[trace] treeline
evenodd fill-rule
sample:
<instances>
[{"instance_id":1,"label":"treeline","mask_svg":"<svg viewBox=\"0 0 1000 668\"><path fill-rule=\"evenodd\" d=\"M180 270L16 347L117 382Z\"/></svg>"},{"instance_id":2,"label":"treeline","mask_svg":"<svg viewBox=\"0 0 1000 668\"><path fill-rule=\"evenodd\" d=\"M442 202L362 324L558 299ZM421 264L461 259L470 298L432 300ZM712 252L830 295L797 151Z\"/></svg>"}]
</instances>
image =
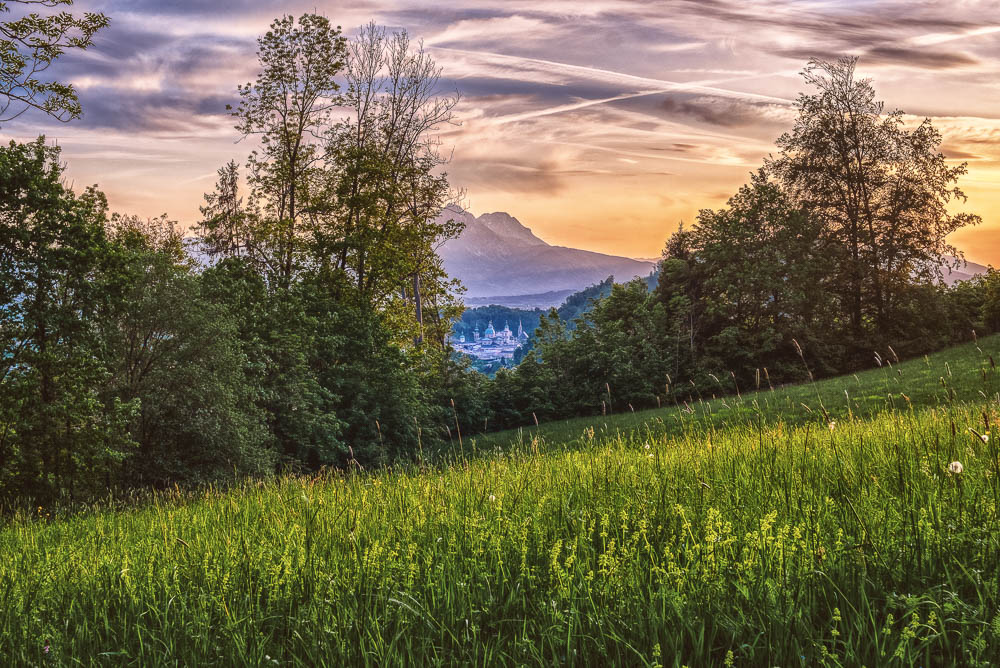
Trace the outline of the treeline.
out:
<instances>
[{"instance_id":1,"label":"treeline","mask_svg":"<svg viewBox=\"0 0 1000 668\"><path fill-rule=\"evenodd\" d=\"M666 241L656 289L650 294L641 281L617 286L570 329L554 313L542 318L532 353L513 371L499 371L490 390L492 424L499 428L576 415L643 408L840 373L929 351L1000 328L1000 275L994 272L948 289L941 279L944 258L958 254L945 239L954 230L980 221L976 215L950 213L950 203L966 200L957 183L967 166L949 164L939 150L941 138L929 120L908 128L900 111L885 112L869 81L854 78L856 58L831 63L812 61L803 74L815 91L798 97L796 125L776 142L778 150L720 210L702 210L694 227L681 228Z\"/></svg>"},{"instance_id":2,"label":"treeline","mask_svg":"<svg viewBox=\"0 0 1000 668\"><path fill-rule=\"evenodd\" d=\"M326 466L366 468L414 454L448 437L446 425L455 425L451 399L468 394L461 385L474 374L451 360L445 337L461 309L434 249L461 229L436 217L452 196L437 148L436 129L450 122L456 98L439 94L439 71L426 53L399 34L368 25L350 42L322 16L278 18L259 41L257 81L239 88L241 103L231 110L239 136L252 138L256 146L242 167L234 162L220 168L217 188L206 196L197 236L210 261L204 270L189 259L182 236L166 216L151 221L109 213L106 199L95 187L77 195L65 185L58 150L39 141L0 148L0 504L89 499L117 488L196 483Z\"/></svg>"},{"instance_id":3,"label":"treeline","mask_svg":"<svg viewBox=\"0 0 1000 668\"><path fill-rule=\"evenodd\" d=\"M869 82L854 80L854 60L810 64L805 75L817 92L799 97L797 124L777 142L779 150L722 209L702 211L692 229L681 229L667 241L655 291L647 279L614 286L607 280L541 316L522 363L489 379L454 357L447 338L463 309L434 249L462 231L437 215L453 199L435 131L451 121L456 98L439 94L439 69L407 36L368 25L350 42L322 16L280 17L259 41L257 80L239 88L241 103L231 110L238 134L257 145L243 164L223 165L196 232L207 267L192 262L180 233L165 215L152 221L113 213L96 187L77 194L65 186L58 151L43 140L0 148L0 505L90 499L116 489L225 481L240 476L335 467L360 469L422 456L457 437L559 417L636 409L870 366L875 355L894 360L1000 328L1000 278L996 273L949 289L940 284L940 259L954 254L946 235L979 218L949 212L964 165L950 166L938 150L941 139L929 121L907 129L900 112L884 113Z\"/></svg>"}]
</instances>

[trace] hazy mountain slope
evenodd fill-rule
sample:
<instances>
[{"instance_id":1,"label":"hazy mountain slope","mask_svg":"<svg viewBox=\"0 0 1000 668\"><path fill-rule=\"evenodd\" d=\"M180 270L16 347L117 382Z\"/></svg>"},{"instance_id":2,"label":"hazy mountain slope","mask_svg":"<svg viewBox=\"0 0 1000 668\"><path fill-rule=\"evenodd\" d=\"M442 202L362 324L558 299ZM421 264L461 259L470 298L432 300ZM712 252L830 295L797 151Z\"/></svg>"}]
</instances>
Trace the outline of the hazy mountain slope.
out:
<instances>
[{"instance_id":1,"label":"hazy mountain slope","mask_svg":"<svg viewBox=\"0 0 1000 668\"><path fill-rule=\"evenodd\" d=\"M958 282L969 279L977 275L987 273L988 267L972 262L965 262L956 269L952 269L950 265L953 264L956 258L949 256L945 256L942 270L945 284L949 285L953 285Z\"/></svg>"},{"instance_id":2,"label":"hazy mountain slope","mask_svg":"<svg viewBox=\"0 0 1000 668\"><path fill-rule=\"evenodd\" d=\"M553 291L578 290L603 280L611 274L620 282L649 274L653 267L652 263L571 248L550 245L537 237L514 217L502 212L484 214L478 217L464 211L449 209L442 216L464 221L467 227L459 238L448 242L439 250L448 274L459 278L467 288L466 297L475 299L499 295L533 295Z\"/></svg>"}]
</instances>

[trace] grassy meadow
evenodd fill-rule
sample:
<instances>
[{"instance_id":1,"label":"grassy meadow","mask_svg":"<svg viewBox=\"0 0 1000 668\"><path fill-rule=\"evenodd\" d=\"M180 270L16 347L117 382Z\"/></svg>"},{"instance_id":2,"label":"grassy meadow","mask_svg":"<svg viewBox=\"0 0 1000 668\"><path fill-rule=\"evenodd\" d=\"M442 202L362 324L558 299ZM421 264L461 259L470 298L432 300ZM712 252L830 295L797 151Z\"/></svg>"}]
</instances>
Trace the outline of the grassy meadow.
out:
<instances>
[{"instance_id":1,"label":"grassy meadow","mask_svg":"<svg viewBox=\"0 0 1000 668\"><path fill-rule=\"evenodd\" d=\"M900 364L892 359L865 373L775 390L736 393L720 379L720 397L657 410L546 424L515 432L469 437L443 462L386 471L244 483L236 489L162 493L134 508L96 507L69 515L43 508L9 519L0 530L0 660L5 664L64 665L685 665L878 666L995 665L1000 649L1000 446L988 433L1000 417L1000 379L992 360L1000 358L1000 338L994 337Z\"/></svg>"},{"instance_id":2,"label":"grassy meadow","mask_svg":"<svg viewBox=\"0 0 1000 668\"><path fill-rule=\"evenodd\" d=\"M563 448L584 446L591 429L604 436L647 437L653 435L680 435L694 422L717 430L759 421L780 421L787 425L817 423L830 419L873 417L885 411L944 406L956 402L992 401L1000 387L987 372L1000 363L1000 334L944 350L934 354L900 362L891 356L872 358L872 369L812 383L772 387L762 369L755 388L739 388L730 377L719 377L715 394L693 393L692 401L650 410L633 411L614 403L614 387L610 388L612 404L619 412L609 416L584 417L543 423L536 428L475 435L472 445L489 450L506 447L509 443L537 437L545 443Z\"/></svg>"}]
</instances>

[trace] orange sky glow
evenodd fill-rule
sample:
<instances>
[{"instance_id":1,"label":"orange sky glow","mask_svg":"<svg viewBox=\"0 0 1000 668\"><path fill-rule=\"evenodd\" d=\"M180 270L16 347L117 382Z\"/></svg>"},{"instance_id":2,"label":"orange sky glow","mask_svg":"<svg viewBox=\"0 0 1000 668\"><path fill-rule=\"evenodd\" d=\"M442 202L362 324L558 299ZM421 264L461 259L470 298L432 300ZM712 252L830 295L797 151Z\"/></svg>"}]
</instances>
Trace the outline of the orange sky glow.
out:
<instances>
[{"instance_id":1,"label":"orange sky glow","mask_svg":"<svg viewBox=\"0 0 1000 668\"><path fill-rule=\"evenodd\" d=\"M442 68L443 89L462 93L456 125L441 129L442 144L453 156L448 169L452 185L465 191L464 205L475 213L506 210L550 243L640 258L658 257L667 236L683 221L693 223L699 209L721 206L759 165L794 119L793 100L805 87L798 72L810 57L860 56L859 74L872 78L887 107L903 109L914 122L930 116L944 137L942 150L952 162L968 161L969 173L961 182L969 200L953 209L981 214L983 225L955 233L951 239L973 262L1000 265L1000 86L1000 5L994 2L875 2L691 0L650 3L619 0L584 2L510 0L502 3L384 0L350 3L289 2L278 9L270 2L155 2L151 0L76 1L75 11L105 11L113 22L91 51L62 61L60 73L79 88L86 115L66 126L30 114L0 128L0 136L24 140L42 133L60 144L75 186L97 183L108 194L113 210L150 216L165 212L185 225L196 223L203 194L213 187L216 169L230 159L244 160L249 147L238 139L223 108L235 99L235 85L253 78L255 41L277 12L321 11L351 35L367 20L407 31L424 45Z\"/></svg>"}]
</instances>

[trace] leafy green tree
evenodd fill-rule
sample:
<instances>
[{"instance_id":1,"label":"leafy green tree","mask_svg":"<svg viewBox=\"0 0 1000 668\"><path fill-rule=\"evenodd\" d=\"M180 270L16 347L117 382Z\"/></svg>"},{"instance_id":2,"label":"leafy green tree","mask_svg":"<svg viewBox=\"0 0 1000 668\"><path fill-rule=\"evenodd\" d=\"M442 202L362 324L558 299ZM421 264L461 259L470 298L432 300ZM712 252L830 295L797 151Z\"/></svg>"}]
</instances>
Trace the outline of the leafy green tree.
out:
<instances>
[{"instance_id":1,"label":"leafy green tree","mask_svg":"<svg viewBox=\"0 0 1000 668\"><path fill-rule=\"evenodd\" d=\"M339 437L343 424L335 411L334 394L320 383L315 365L319 352L318 331L323 325L311 311L313 294L297 283L284 291L273 291L253 265L240 258L228 258L203 272L204 296L211 303L226 310L234 325L245 376L279 459L279 465L285 468L309 467L315 469L322 465L337 463L344 448Z\"/></svg>"},{"instance_id":2,"label":"leafy green tree","mask_svg":"<svg viewBox=\"0 0 1000 668\"><path fill-rule=\"evenodd\" d=\"M607 411L637 409L654 405L666 391L668 358L663 355L664 310L651 295L645 280L637 279L624 285L613 285L608 296L593 303L585 317L578 318L570 330L555 309L542 316L534 340L534 346L512 373L498 374L491 396L495 421L506 426L529 424L534 418L547 419Z\"/></svg>"},{"instance_id":3,"label":"leafy green tree","mask_svg":"<svg viewBox=\"0 0 1000 668\"><path fill-rule=\"evenodd\" d=\"M258 40L258 61L261 69L255 82L239 86L241 102L232 113L237 121L236 128L243 137L258 137L261 147L252 151L247 163L249 196L245 202L238 193L239 172L235 162L220 169L216 192L207 195L200 232L209 253L214 256L246 258L278 288L288 288L296 274L311 261L307 249L320 217L330 205L323 198L321 184L325 158L320 141L331 125L331 115L341 101L337 79L344 67L345 43L339 30L318 14L305 14L297 20L287 15L273 21L268 32Z\"/></svg>"},{"instance_id":4,"label":"leafy green tree","mask_svg":"<svg viewBox=\"0 0 1000 668\"><path fill-rule=\"evenodd\" d=\"M434 340L442 346L457 305L449 296L455 286L444 273L436 247L461 233L461 223L437 218L451 196L446 174L439 169L447 162L438 149L437 129L451 122L457 96L443 96L439 90L440 70L422 47L413 49L405 32L391 32L369 23L348 46L344 103L351 113L331 130L327 147L330 164L334 166L329 184L336 194L336 215L331 226L324 229L320 255L332 270L349 275L362 302L380 309L403 310L409 315L398 323L411 322L414 341L420 342L425 336L426 318L446 310L452 311L446 319L435 323Z\"/></svg>"},{"instance_id":5,"label":"leafy green tree","mask_svg":"<svg viewBox=\"0 0 1000 668\"><path fill-rule=\"evenodd\" d=\"M802 75L817 92L799 95L795 128L778 138L779 155L767 163L795 205L822 225L831 257L836 261L834 281L843 321L842 333L849 337L857 354L897 339L911 323L900 318L908 310L902 300L912 280L939 281L941 257L957 253L946 241L947 235L962 226L979 223L979 217L968 213L950 214L949 202L966 200L963 192L954 184L967 170L965 164L949 167L939 149L942 138L929 119L908 130L902 111L885 112L869 79L855 79L856 57L831 62L811 60Z\"/></svg>"},{"instance_id":6,"label":"leafy green tree","mask_svg":"<svg viewBox=\"0 0 1000 668\"><path fill-rule=\"evenodd\" d=\"M701 211L693 235L699 272L704 276L701 288L704 327L700 336L700 367L718 375L736 374L741 382L756 381L757 369L769 367L771 376L786 381L806 376L792 341L810 349L813 363L821 359L825 369L835 367L838 357L835 350L827 350L820 342L828 325L831 264L819 224L792 204L779 186L762 170L752 175L751 180L730 199L725 209Z\"/></svg>"},{"instance_id":7,"label":"leafy green tree","mask_svg":"<svg viewBox=\"0 0 1000 668\"><path fill-rule=\"evenodd\" d=\"M609 295L614 284L614 276L609 276L599 283L590 286L570 295L557 309L558 316L567 324L568 329L573 329L577 320L585 316L588 311L592 308L595 302Z\"/></svg>"},{"instance_id":8,"label":"leafy green tree","mask_svg":"<svg viewBox=\"0 0 1000 668\"><path fill-rule=\"evenodd\" d=\"M581 348L578 358L590 363L578 372L580 387L585 387L586 379L591 379L590 397L581 397L580 409L589 403L591 410L606 398L608 410L621 411L656 405L657 396L665 393L670 359L664 353L665 311L649 293L646 282L638 278L625 284L614 284L610 295L595 303L585 322L578 325L574 335L575 341Z\"/></svg>"},{"instance_id":9,"label":"leafy green tree","mask_svg":"<svg viewBox=\"0 0 1000 668\"><path fill-rule=\"evenodd\" d=\"M671 359L668 371L674 379L692 379L696 374L699 356L698 345L702 337L702 316L705 309L702 299L705 277L697 258L696 240L692 231L681 224L676 232L669 237L666 243L659 266L659 276L655 294L664 311L666 339L663 352Z\"/></svg>"},{"instance_id":10,"label":"leafy green tree","mask_svg":"<svg viewBox=\"0 0 1000 668\"><path fill-rule=\"evenodd\" d=\"M981 288L976 295L980 299L981 317L985 327L992 332L1000 332L1000 272L991 267L986 275L975 279L975 284Z\"/></svg>"},{"instance_id":11,"label":"leafy green tree","mask_svg":"<svg viewBox=\"0 0 1000 668\"><path fill-rule=\"evenodd\" d=\"M181 235L172 222L163 217L145 221L135 216L112 216L109 234L112 249L103 273L107 297L95 317L95 325L100 331L105 366L112 372L105 391L113 398L139 407L128 428L137 447L126 462L121 479L125 486L145 484L161 485L224 480L235 474L262 474L274 470L275 453L255 401L254 386L246 375L236 324L226 305L214 304L205 298L203 284L184 251Z\"/></svg>"},{"instance_id":12,"label":"leafy green tree","mask_svg":"<svg viewBox=\"0 0 1000 668\"><path fill-rule=\"evenodd\" d=\"M556 384L553 365L541 362L535 355L529 355L514 369L499 369L486 390L490 412L488 422L488 429L506 429L533 424L535 417L540 421L551 420L565 413L564 405L563 388Z\"/></svg>"},{"instance_id":13,"label":"leafy green tree","mask_svg":"<svg viewBox=\"0 0 1000 668\"><path fill-rule=\"evenodd\" d=\"M248 160L247 196L239 194L240 173L234 162L220 170L217 190L207 196L201 232L210 255L225 260L205 274L222 303L233 300L240 305L236 317L249 368L260 389L258 401L285 462L312 467L347 463L350 447L357 458L369 463L417 448L419 432L435 412L421 405L429 397L441 397L448 387L447 375L431 372L448 368L447 334L460 309L436 251L438 243L458 233L458 225L436 219L449 191L433 132L449 119L453 103L437 94L438 70L425 52L412 50L404 33L392 34L370 25L350 45L321 17L306 14L296 22L289 17L276 20L259 44L260 73L255 83L239 87L243 101L235 113L241 135L259 135L263 147ZM334 104L349 109L346 119L334 120ZM337 79L341 72L348 85L341 92Z\"/></svg>"},{"instance_id":14,"label":"leafy green tree","mask_svg":"<svg viewBox=\"0 0 1000 668\"><path fill-rule=\"evenodd\" d=\"M28 144L11 143L0 150L0 306L2 310L0 394L0 497L20 496L46 500L62 495L84 499L112 482L123 461L135 447L126 427L137 405L115 399L104 400L101 391L109 381L110 371L102 364L101 343L93 321L106 296L99 277L109 249L105 234L106 202L102 194L91 187L78 197L64 186L58 148L45 146L44 137Z\"/></svg>"},{"instance_id":15,"label":"leafy green tree","mask_svg":"<svg viewBox=\"0 0 1000 668\"><path fill-rule=\"evenodd\" d=\"M81 117L82 111L74 86L68 84L44 79L47 71L54 62L68 50L90 48L96 33L108 25L109 19L104 14L87 12L81 17L65 11L43 15L32 11L13 20L0 22L0 122L12 120L30 109L39 110L62 122ZM14 8L52 8L72 5L72 0L2 0L0 4L0 14L10 13Z\"/></svg>"}]
</instances>

